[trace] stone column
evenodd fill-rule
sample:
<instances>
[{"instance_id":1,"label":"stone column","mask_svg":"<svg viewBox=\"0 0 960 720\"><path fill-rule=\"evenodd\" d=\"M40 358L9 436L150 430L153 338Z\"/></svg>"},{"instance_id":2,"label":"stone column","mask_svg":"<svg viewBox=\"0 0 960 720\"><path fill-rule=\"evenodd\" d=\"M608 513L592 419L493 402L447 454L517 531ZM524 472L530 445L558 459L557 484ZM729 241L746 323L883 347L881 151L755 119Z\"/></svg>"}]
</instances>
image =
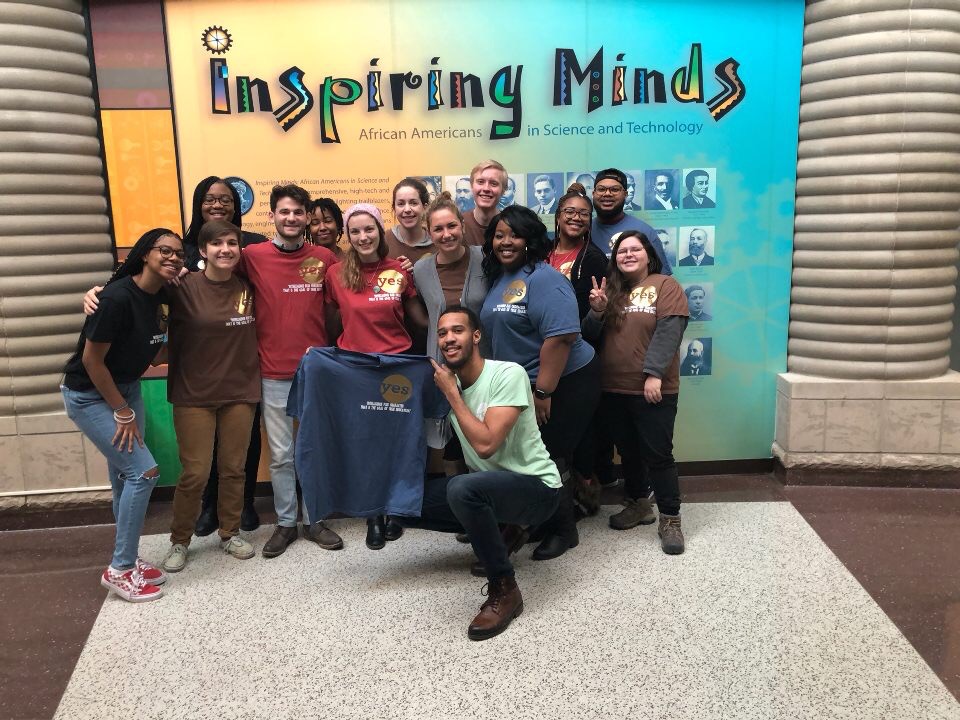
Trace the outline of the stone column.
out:
<instances>
[{"instance_id":1,"label":"stone column","mask_svg":"<svg viewBox=\"0 0 960 720\"><path fill-rule=\"evenodd\" d=\"M787 372L779 377L775 453L787 470L787 481L849 481L855 468L861 478L880 483L956 483L960 467L960 376L948 370L960 228L960 8L954 0L818 0L807 4L804 35L794 256Z\"/></svg>"},{"instance_id":2,"label":"stone column","mask_svg":"<svg viewBox=\"0 0 960 720\"><path fill-rule=\"evenodd\" d=\"M105 462L64 414L58 388L62 369L77 340L82 324L80 294L110 272L113 260L88 47L81 0L33 0L29 3L0 2L0 289L0 508L18 506L59 489L80 490L108 485Z\"/></svg>"}]
</instances>

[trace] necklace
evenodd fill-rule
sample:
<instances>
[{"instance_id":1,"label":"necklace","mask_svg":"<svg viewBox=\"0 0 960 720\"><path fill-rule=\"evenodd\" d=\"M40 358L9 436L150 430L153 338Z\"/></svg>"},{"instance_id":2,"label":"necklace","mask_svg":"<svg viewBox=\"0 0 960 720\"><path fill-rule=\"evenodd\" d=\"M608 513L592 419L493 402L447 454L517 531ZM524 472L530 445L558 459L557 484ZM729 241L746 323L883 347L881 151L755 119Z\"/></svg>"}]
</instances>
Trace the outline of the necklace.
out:
<instances>
[{"instance_id":1,"label":"necklace","mask_svg":"<svg viewBox=\"0 0 960 720\"><path fill-rule=\"evenodd\" d=\"M384 260L380 259L377 264L376 268L374 268L372 276L370 280L365 281L365 285L371 287L374 294L378 294L381 290L380 286L377 283L380 268L383 261Z\"/></svg>"}]
</instances>

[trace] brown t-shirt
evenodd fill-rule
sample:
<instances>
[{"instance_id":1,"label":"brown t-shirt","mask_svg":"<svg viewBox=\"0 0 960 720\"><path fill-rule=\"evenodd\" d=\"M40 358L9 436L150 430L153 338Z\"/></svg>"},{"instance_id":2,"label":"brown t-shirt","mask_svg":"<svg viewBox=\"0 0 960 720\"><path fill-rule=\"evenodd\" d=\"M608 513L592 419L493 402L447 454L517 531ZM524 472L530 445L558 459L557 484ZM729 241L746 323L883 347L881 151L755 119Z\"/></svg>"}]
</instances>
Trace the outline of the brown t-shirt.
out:
<instances>
[{"instance_id":1,"label":"brown t-shirt","mask_svg":"<svg viewBox=\"0 0 960 720\"><path fill-rule=\"evenodd\" d=\"M392 229L387 229L384 235L388 249L388 257L395 259L401 256L406 256L414 265L421 257L434 253L434 247L432 243L421 246L411 246L402 242L397 238Z\"/></svg>"},{"instance_id":2,"label":"brown t-shirt","mask_svg":"<svg viewBox=\"0 0 960 720\"><path fill-rule=\"evenodd\" d=\"M644 382L643 370L645 355L659 319L674 316L688 316L689 312L682 288L672 277L654 273L633 288L624 309L623 321L619 327L615 327L608 322L604 328L602 345L600 351L602 391L626 394L642 394ZM661 393L666 394L679 393L679 353L677 353L662 378Z\"/></svg>"},{"instance_id":3,"label":"brown t-shirt","mask_svg":"<svg viewBox=\"0 0 960 720\"><path fill-rule=\"evenodd\" d=\"M470 260L470 254L467 250L460 259L452 263L444 265L437 262L436 267L444 297L446 307L460 304Z\"/></svg>"},{"instance_id":4,"label":"brown t-shirt","mask_svg":"<svg viewBox=\"0 0 960 720\"><path fill-rule=\"evenodd\" d=\"M473 245L478 246L482 246L485 241L486 225L480 225L477 221L472 210L463 215L463 231L464 243L468 246Z\"/></svg>"},{"instance_id":5,"label":"brown t-shirt","mask_svg":"<svg viewBox=\"0 0 960 720\"><path fill-rule=\"evenodd\" d=\"M180 287L170 293L168 400L175 405L209 407L239 402L256 403L260 401L261 387L252 291L248 283L235 275L225 282L212 282L201 271L183 277Z\"/></svg>"}]
</instances>

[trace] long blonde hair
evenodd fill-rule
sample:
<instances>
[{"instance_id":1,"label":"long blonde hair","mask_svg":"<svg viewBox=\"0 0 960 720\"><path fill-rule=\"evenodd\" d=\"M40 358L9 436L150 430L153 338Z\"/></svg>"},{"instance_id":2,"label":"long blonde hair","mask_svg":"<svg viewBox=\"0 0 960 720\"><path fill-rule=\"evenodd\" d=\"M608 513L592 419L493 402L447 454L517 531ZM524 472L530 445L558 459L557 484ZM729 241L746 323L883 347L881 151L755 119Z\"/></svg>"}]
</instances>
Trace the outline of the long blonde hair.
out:
<instances>
[{"instance_id":1,"label":"long blonde hair","mask_svg":"<svg viewBox=\"0 0 960 720\"><path fill-rule=\"evenodd\" d=\"M361 270L361 262L359 254L353 244L348 241L348 246L341 261L338 265L340 279L345 287L355 292L361 292L365 286ZM371 217L378 229L379 241L377 248L377 254L380 260L386 258L389 252L386 242L383 226L369 213L358 212L349 217L347 221L346 233L349 241L349 222L357 215L363 214Z\"/></svg>"}]
</instances>

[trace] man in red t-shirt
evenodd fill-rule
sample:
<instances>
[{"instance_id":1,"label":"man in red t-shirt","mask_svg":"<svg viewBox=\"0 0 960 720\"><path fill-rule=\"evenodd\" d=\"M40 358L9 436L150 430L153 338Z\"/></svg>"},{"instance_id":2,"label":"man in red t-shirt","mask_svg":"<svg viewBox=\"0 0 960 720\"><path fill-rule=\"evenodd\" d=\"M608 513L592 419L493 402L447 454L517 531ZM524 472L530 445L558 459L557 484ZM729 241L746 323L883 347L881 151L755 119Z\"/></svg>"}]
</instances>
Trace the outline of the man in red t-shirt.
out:
<instances>
[{"instance_id":1,"label":"man in red t-shirt","mask_svg":"<svg viewBox=\"0 0 960 720\"><path fill-rule=\"evenodd\" d=\"M297 537L297 505L293 421L285 412L292 382L301 358L308 347L329 345L325 317L327 297L326 274L338 260L328 248L305 243L305 230L309 222L309 193L302 188L293 184L274 187L270 197L270 218L276 226L272 241L249 246L243 250L241 269L247 276L255 291L257 336L262 384L262 415L271 455L270 470L276 511L278 517L276 531L263 547L262 554L266 558L278 557ZM304 507L303 518L306 537L326 549L340 549L343 544L341 538L317 519L312 525Z\"/></svg>"}]
</instances>

